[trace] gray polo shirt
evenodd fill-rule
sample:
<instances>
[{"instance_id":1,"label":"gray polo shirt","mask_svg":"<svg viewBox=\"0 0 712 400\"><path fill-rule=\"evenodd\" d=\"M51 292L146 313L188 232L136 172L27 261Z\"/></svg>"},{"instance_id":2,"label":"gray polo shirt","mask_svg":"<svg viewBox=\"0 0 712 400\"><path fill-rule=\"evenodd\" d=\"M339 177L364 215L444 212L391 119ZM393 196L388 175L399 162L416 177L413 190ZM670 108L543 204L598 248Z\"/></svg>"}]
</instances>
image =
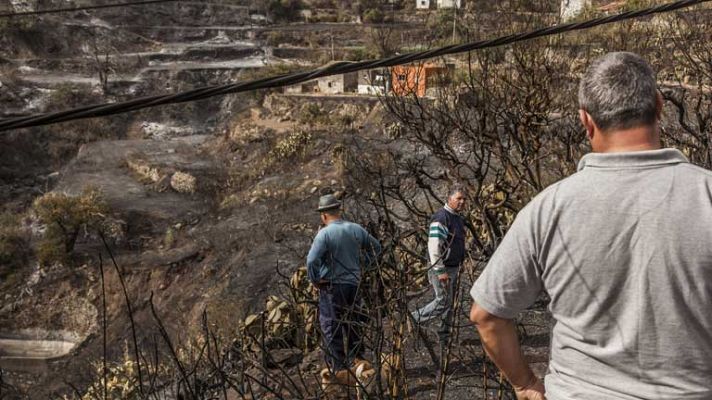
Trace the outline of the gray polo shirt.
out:
<instances>
[{"instance_id":1,"label":"gray polo shirt","mask_svg":"<svg viewBox=\"0 0 712 400\"><path fill-rule=\"evenodd\" d=\"M556 322L552 333L550 368L545 379L548 400L627 399L712 399L712 172L689 164L683 154L673 149L624 153L591 153L581 159L577 173L547 188L522 209L489 263L470 291L475 302L492 314L510 319L533 303L543 289L551 298L549 308Z\"/></svg>"}]
</instances>

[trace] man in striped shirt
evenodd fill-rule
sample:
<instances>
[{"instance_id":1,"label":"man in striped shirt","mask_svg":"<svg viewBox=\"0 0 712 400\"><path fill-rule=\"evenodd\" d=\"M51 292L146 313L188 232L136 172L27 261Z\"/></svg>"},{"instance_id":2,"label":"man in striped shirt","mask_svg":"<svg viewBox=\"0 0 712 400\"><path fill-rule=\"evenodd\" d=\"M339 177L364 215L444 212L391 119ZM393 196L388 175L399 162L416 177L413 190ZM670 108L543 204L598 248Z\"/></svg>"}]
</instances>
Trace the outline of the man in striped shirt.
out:
<instances>
[{"instance_id":1,"label":"man in striped shirt","mask_svg":"<svg viewBox=\"0 0 712 400\"><path fill-rule=\"evenodd\" d=\"M451 189L448 194L447 203L433 215L429 226L428 243L428 251L430 266L428 273L429 281L434 288L435 297L430 303L412 313L414 321L419 324L428 322L434 319L439 319L438 336L442 350L445 346L449 338L452 315L454 296L459 267L465 258L465 243L464 220L459 213L463 210L465 202L465 190L458 186Z\"/></svg>"}]
</instances>

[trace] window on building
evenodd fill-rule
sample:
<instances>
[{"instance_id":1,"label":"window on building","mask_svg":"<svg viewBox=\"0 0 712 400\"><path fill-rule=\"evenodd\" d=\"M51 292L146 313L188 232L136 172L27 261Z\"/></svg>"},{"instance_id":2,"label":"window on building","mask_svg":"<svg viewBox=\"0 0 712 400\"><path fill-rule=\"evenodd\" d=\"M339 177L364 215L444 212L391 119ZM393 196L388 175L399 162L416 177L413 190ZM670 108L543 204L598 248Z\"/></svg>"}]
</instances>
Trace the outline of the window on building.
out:
<instances>
[{"instance_id":1,"label":"window on building","mask_svg":"<svg viewBox=\"0 0 712 400\"><path fill-rule=\"evenodd\" d=\"M426 75L426 85L429 87L440 86L445 83L445 74L439 71L434 71L427 74Z\"/></svg>"},{"instance_id":2,"label":"window on building","mask_svg":"<svg viewBox=\"0 0 712 400\"><path fill-rule=\"evenodd\" d=\"M408 79L407 78L406 74L399 74L397 77L398 81L404 82Z\"/></svg>"},{"instance_id":3,"label":"window on building","mask_svg":"<svg viewBox=\"0 0 712 400\"><path fill-rule=\"evenodd\" d=\"M333 86L332 82L328 82L328 87L331 88L332 88L332 84Z\"/></svg>"}]
</instances>

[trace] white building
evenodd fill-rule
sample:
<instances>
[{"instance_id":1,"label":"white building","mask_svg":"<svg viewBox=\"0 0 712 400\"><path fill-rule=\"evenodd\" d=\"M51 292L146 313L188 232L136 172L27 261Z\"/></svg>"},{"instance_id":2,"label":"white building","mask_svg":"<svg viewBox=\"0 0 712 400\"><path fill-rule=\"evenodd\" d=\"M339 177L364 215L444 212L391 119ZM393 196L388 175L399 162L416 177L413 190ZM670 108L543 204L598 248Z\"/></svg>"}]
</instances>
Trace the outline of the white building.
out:
<instances>
[{"instance_id":1,"label":"white building","mask_svg":"<svg viewBox=\"0 0 712 400\"><path fill-rule=\"evenodd\" d=\"M440 8L461 8L461 6L462 0L437 0L437 7Z\"/></svg>"},{"instance_id":2,"label":"white building","mask_svg":"<svg viewBox=\"0 0 712 400\"><path fill-rule=\"evenodd\" d=\"M357 91L358 87L358 72L351 72L349 73L324 77L317 79L319 92L325 94L331 94L352 93Z\"/></svg>"},{"instance_id":3,"label":"white building","mask_svg":"<svg viewBox=\"0 0 712 400\"><path fill-rule=\"evenodd\" d=\"M285 94L295 94L314 93L318 92L318 83L316 79L309 81L294 85L286 86L283 90Z\"/></svg>"},{"instance_id":4,"label":"white building","mask_svg":"<svg viewBox=\"0 0 712 400\"><path fill-rule=\"evenodd\" d=\"M591 0L561 0L560 13L561 19L565 22L575 18L591 5Z\"/></svg>"},{"instance_id":5,"label":"white building","mask_svg":"<svg viewBox=\"0 0 712 400\"><path fill-rule=\"evenodd\" d=\"M359 72L358 83L358 88L357 90L359 94L376 95L384 95L390 91L390 73L386 70L370 70L366 71Z\"/></svg>"},{"instance_id":6,"label":"white building","mask_svg":"<svg viewBox=\"0 0 712 400\"><path fill-rule=\"evenodd\" d=\"M430 0L416 0L416 9L429 9L430 7Z\"/></svg>"}]
</instances>

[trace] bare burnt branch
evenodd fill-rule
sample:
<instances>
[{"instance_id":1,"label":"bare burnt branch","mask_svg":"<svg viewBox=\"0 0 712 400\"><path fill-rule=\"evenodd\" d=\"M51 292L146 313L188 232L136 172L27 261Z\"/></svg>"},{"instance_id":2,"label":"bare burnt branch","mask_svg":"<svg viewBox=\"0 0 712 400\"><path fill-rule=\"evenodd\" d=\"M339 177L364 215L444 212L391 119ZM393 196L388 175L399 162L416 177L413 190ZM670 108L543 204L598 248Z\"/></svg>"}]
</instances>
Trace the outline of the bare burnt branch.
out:
<instances>
[{"instance_id":1,"label":"bare burnt branch","mask_svg":"<svg viewBox=\"0 0 712 400\"><path fill-rule=\"evenodd\" d=\"M366 393L372 398L409 398L423 389L414 384L413 376L427 374L438 368L443 371L433 389L439 398L446 398L451 385L465 385L478 394L514 399L513 392L496 368L487 360L467 316L468 296L461 292L477 278L521 208L548 185L576 171L576 162L586 150L585 137L577 121L576 86L581 66L608 37L602 30L593 37L530 42L526 45L469 53L460 62L455 74L432 80L436 91L427 97L388 94L380 99L386 114L382 131L377 129L345 139L337 153L344 165L345 199L349 217L367 227L384 245L383 255L374 267L364 271L360 289L366 301L363 309L350 308L349 312L367 315L360 324L374 375L371 381L349 371L354 383L338 390ZM307 281L300 266L278 265L277 272L281 279L279 297L281 319L258 310L254 322L236 321L236 333L223 344L203 313L201 343L189 359L179 358L176 340L168 336L151 304L163 343L167 343L169 363L162 362L155 343L150 364L138 351L138 340L134 334L133 347L139 370L146 373L145 398L157 397L171 383L192 398L226 398L231 394L245 399L268 398L324 399L330 383L322 381L315 361L325 345L319 342L314 289ZM663 140L682 149L696 165L712 166L712 89L712 50L707 19L692 13L671 17L667 30L651 29L632 24L618 28L613 46L628 46L652 57L659 68L660 86L670 114L663 121ZM428 290L427 228L431 214L445 202L447 187L456 182L468 189L468 256L459 274L454 329L441 360L426 328L413 324L409 312ZM300 361L294 365L276 357L283 350L295 351ZM470 24L457 34L478 37L477 24ZM671 45L661 47L656 40L663 34L671 36ZM528 336L534 325L519 323L522 336ZM284 244L290 254L300 254L301 248ZM129 310L128 292L123 288Z\"/></svg>"}]
</instances>

